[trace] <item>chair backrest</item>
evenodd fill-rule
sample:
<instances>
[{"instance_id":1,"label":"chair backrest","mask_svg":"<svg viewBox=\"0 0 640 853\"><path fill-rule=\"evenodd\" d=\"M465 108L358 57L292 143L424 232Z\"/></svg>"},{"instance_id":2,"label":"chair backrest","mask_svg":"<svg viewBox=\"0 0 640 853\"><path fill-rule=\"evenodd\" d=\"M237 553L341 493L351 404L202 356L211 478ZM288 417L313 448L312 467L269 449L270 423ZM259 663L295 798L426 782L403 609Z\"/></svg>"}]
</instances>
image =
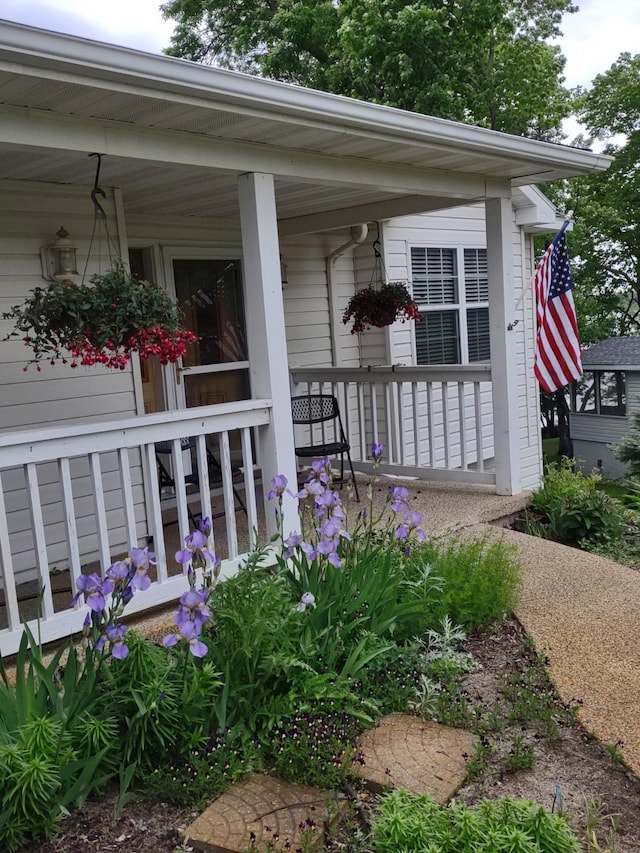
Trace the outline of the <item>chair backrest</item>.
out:
<instances>
[{"instance_id":1,"label":"chair backrest","mask_svg":"<svg viewBox=\"0 0 640 853\"><path fill-rule=\"evenodd\" d=\"M291 398L292 416L293 424L313 424L339 418L339 411L337 399L332 395L304 395Z\"/></svg>"}]
</instances>

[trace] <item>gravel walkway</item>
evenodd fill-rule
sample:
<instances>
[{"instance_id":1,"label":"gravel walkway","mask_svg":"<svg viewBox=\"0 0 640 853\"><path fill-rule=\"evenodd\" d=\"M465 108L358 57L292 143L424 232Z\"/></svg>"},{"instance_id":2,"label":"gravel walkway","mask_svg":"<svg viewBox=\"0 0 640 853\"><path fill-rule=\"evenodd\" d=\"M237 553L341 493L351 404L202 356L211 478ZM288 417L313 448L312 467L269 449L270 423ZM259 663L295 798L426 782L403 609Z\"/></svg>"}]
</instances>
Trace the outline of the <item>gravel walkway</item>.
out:
<instances>
[{"instance_id":1,"label":"gravel walkway","mask_svg":"<svg viewBox=\"0 0 640 853\"><path fill-rule=\"evenodd\" d=\"M636 774L640 774L640 572L598 556L520 533L477 525L465 533L481 536L489 532L517 545L524 570L517 617L534 640L539 652L548 658L550 673L564 701L573 703L580 702L579 717L586 729L606 744L624 743L619 747L627 764Z\"/></svg>"}]
</instances>

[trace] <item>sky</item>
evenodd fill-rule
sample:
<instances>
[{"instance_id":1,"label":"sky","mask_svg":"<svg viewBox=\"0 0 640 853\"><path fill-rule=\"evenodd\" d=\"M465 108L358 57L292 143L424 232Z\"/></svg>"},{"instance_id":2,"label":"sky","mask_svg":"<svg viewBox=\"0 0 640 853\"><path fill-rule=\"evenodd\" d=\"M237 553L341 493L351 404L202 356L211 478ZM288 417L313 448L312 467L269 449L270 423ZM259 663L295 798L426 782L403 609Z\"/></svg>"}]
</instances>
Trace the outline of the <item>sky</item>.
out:
<instances>
[{"instance_id":1,"label":"sky","mask_svg":"<svg viewBox=\"0 0 640 853\"><path fill-rule=\"evenodd\" d=\"M104 4L87 0L0 0L0 18L159 54L168 45L173 28L172 21L164 21L159 10L160 0L108 0ZM559 43L567 59L565 74L567 86L588 86L596 75L606 70L624 50L634 54L640 52L640 0L577 0L580 11L573 15L566 15L562 27L564 35ZM565 129L571 138L574 128L571 123Z\"/></svg>"}]
</instances>

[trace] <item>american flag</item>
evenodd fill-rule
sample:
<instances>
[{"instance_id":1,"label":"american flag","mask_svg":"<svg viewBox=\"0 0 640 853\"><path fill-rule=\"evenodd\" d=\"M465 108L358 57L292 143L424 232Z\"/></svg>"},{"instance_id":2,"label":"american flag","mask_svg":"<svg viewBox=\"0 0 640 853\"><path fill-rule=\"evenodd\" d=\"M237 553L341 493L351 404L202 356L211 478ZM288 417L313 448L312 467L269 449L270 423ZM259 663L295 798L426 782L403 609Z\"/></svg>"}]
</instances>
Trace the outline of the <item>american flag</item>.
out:
<instances>
[{"instance_id":1,"label":"american flag","mask_svg":"<svg viewBox=\"0 0 640 853\"><path fill-rule=\"evenodd\" d=\"M582 375L580 342L573 296L573 287L566 244L565 231L568 221L567 221L546 250L536 269L535 286L537 309L537 336L534 372L542 388L549 393L556 391Z\"/></svg>"}]
</instances>

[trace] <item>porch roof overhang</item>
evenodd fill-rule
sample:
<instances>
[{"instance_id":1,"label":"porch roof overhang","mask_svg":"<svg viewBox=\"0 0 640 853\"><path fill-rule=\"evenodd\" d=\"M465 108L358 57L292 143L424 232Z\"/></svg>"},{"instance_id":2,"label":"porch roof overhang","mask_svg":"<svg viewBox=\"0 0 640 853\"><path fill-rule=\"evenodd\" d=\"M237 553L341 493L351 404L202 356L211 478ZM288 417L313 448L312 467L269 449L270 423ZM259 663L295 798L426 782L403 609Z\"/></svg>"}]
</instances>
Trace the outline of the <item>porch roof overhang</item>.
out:
<instances>
[{"instance_id":1,"label":"porch roof overhang","mask_svg":"<svg viewBox=\"0 0 640 853\"><path fill-rule=\"evenodd\" d=\"M128 215L238 216L236 177L246 171L263 171L275 175L281 234L319 230L511 194L513 187L606 170L611 159L589 151L545 143L211 67L0 21L0 180L28 180L91 185L94 165L85 155L94 151L109 155L102 175L103 184L122 187Z\"/></svg>"}]
</instances>

